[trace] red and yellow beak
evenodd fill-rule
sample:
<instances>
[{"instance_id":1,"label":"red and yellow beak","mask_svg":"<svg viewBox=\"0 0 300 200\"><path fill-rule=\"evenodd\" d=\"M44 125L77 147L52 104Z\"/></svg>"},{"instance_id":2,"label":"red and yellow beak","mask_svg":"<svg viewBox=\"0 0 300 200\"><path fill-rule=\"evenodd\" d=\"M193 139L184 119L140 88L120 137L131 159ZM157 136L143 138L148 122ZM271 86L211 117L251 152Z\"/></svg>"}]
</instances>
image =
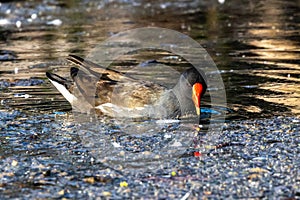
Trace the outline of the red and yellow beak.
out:
<instances>
[{"instance_id":1,"label":"red and yellow beak","mask_svg":"<svg viewBox=\"0 0 300 200\"><path fill-rule=\"evenodd\" d=\"M192 88L192 99L194 103L196 110L197 115L200 116L200 110L201 100L201 96L203 89L203 85L200 83L195 83Z\"/></svg>"}]
</instances>

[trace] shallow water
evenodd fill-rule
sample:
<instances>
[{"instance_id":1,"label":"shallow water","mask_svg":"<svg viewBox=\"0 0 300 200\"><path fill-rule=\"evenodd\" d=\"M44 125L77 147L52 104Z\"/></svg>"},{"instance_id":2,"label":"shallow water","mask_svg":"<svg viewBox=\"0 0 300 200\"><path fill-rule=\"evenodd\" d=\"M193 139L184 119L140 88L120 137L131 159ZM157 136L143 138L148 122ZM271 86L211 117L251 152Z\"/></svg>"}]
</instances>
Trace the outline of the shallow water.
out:
<instances>
[{"instance_id":1,"label":"shallow water","mask_svg":"<svg viewBox=\"0 0 300 200\"><path fill-rule=\"evenodd\" d=\"M43 4L39 2L21 2L1 3L0 11L2 15L1 26L1 85L2 90L1 99L5 101L1 106L15 107L33 111L48 111L67 110L71 108L45 78L44 71L54 71L68 78L68 67L62 59L70 53L85 56L98 44L114 33L139 27L150 26L162 27L177 30L188 35L200 43L208 52L221 72L226 89L228 108L234 110L234 118L252 118L299 113L299 63L299 3L287 1L271 0L269 1L243 1L242 6L234 1L227 2L223 4L213 3L208 4L190 1L183 3L144 2L116 1L99 3L87 1L80 2L70 1L63 3L54 1ZM159 58L161 56L151 56L142 53L139 57L133 58L129 56L117 64L128 67ZM21 83L20 79L37 79L36 83ZM23 98L22 94L28 94L30 98Z\"/></svg>"},{"instance_id":2,"label":"shallow water","mask_svg":"<svg viewBox=\"0 0 300 200\"><path fill-rule=\"evenodd\" d=\"M292 118L272 118L274 116L292 116L300 114L300 103L299 21L300 2L283 0L234 0L223 3L213 2L191 1L177 2L120 0L96 2L87 0L83 1L16 1L0 3L0 96L1 140L0 155L1 159L0 190L5 197L18 197L19 192L28 197L43 198L58 197L73 198L94 197L97 193L104 197L102 188L111 192L110 196L117 197L140 196L119 186L120 181L127 180L142 193L146 190L148 197L157 195L157 185L162 188L161 197L166 197L168 182L179 190L172 190L173 197L181 198L191 190L196 198L200 190L202 196L209 196L209 186L202 186L203 181L213 185L211 190L219 191L220 187L210 174L213 173L220 182L229 175L228 184L235 188L228 188L229 197L236 198L251 194L255 197L265 197L273 193L286 197L275 187L265 189L263 194L251 184L246 181L241 184L245 187L250 185L255 194L242 189L238 190L239 184L237 180L247 180L248 167L258 167L265 168L275 174L261 173L274 181L283 180L280 184L290 194L299 196L299 185L296 179L288 176L297 177L298 162L296 156L299 149L297 131L299 131L299 120ZM211 111L209 95L204 96L204 108L202 112L205 122L218 126L218 112L225 113L228 124L226 130L211 144L205 137L199 136L198 142L207 149L214 149L215 145L223 141L239 141L240 146L221 149L217 157L205 157L200 161L188 154L178 163L168 160L164 169L160 169L151 175L146 173L138 176L131 176L135 171L120 166L112 168L94 159L101 150L89 146L89 142L99 138L98 132L79 134L70 105L49 82L44 75L47 70L69 78L69 65L64 58L71 53L85 57L100 43L114 34L122 31L147 26L162 27L179 31L189 36L198 42L205 48L216 64L223 79L227 97L227 106L220 106ZM161 140L173 137L168 132L176 132L178 127L176 121L158 130L155 122L153 132L150 124L131 127L125 123L120 126L109 119L101 119L95 128L108 135L126 150L146 152L153 147L154 141L161 145ZM153 75L166 85L175 84L176 78L170 79L169 75L153 71L134 71L135 66L146 69L154 64L170 65L180 73L190 64L175 55L162 51L142 51L125 55L114 62L112 67L124 71L129 70L133 76L152 79ZM138 137L133 139L119 130L142 133L146 129L151 131L151 139ZM178 164L182 176L170 181L166 177ZM214 172L212 166L217 162L220 169L229 163L237 167ZM190 180L192 186L180 186L183 177ZM183 128L194 131L193 123L188 122ZM231 120L241 120L247 118L253 121L237 123ZM274 156L278 149L284 150L280 156ZM118 152L112 151L107 154L112 160L117 157L109 155ZM293 149L286 149L287 144L294 144ZM257 121L258 118L271 118L267 121ZM272 159L266 156L272 150ZM206 94L213 94L213 88ZM211 114L216 118L208 120ZM275 176L282 176L286 178L279 179ZM281 168L272 168L273 164ZM163 147L158 145L156 150Z\"/></svg>"}]
</instances>

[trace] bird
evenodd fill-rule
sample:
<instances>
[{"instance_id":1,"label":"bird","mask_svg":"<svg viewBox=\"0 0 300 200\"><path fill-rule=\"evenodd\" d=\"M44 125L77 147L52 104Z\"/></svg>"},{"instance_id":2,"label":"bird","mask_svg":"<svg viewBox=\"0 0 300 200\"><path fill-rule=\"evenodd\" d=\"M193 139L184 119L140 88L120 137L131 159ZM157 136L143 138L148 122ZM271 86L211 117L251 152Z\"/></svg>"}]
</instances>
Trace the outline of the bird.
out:
<instances>
[{"instance_id":1,"label":"bird","mask_svg":"<svg viewBox=\"0 0 300 200\"><path fill-rule=\"evenodd\" d=\"M182 73L174 87L170 89L160 84L147 80L141 80L131 76L127 73L121 72L113 69L109 69L75 55L69 55L66 59L77 67L70 67L70 74L72 81L51 72L46 72L46 76L50 81L72 106L75 109L80 112L89 112L93 110L97 111L97 115L106 115L111 117L132 118L144 118L167 119L179 118L184 115L195 114L199 117L199 123L200 125L201 101L203 96L207 89L206 77L204 72L193 67L189 68Z\"/></svg>"}]
</instances>

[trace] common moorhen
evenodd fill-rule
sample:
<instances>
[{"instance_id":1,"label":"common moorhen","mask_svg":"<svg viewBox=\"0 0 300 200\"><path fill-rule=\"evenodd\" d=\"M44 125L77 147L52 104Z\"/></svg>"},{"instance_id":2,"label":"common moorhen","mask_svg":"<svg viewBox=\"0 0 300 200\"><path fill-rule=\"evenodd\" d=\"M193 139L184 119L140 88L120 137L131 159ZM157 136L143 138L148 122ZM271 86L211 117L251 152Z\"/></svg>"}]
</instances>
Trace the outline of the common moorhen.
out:
<instances>
[{"instance_id":1,"label":"common moorhen","mask_svg":"<svg viewBox=\"0 0 300 200\"><path fill-rule=\"evenodd\" d=\"M207 88L205 76L203 72L194 68L189 68L181 74L177 83L171 90L161 85L150 81L139 80L127 74L112 69L108 69L89 61L74 55L69 55L66 59L78 67L71 67L70 72L73 81L70 81L56 74L45 72L51 82L66 99L70 102L73 107L82 112L95 108L99 113L116 117L127 117L134 118L138 117L157 118L177 118L184 115L196 113L199 117L200 124L200 111L201 99Z\"/></svg>"}]
</instances>

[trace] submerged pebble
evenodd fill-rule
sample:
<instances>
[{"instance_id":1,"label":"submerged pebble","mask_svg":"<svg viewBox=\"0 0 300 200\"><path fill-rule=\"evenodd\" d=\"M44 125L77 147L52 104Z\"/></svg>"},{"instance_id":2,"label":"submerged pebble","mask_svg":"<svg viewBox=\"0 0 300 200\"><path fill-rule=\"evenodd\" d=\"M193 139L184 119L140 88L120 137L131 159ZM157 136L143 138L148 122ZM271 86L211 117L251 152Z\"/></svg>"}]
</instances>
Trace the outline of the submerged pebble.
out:
<instances>
[{"instance_id":1,"label":"submerged pebble","mask_svg":"<svg viewBox=\"0 0 300 200\"><path fill-rule=\"evenodd\" d=\"M8 61L15 60L17 57L15 52L7 50L0 50L0 61Z\"/></svg>"},{"instance_id":2,"label":"submerged pebble","mask_svg":"<svg viewBox=\"0 0 300 200\"><path fill-rule=\"evenodd\" d=\"M44 83L44 80L40 79L36 79L33 78L29 79L24 79L24 80L22 79L13 81L9 81L1 80L0 83L0 89L3 88L11 87L16 86L31 86L40 85Z\"/></svg>"}]
</instances>

